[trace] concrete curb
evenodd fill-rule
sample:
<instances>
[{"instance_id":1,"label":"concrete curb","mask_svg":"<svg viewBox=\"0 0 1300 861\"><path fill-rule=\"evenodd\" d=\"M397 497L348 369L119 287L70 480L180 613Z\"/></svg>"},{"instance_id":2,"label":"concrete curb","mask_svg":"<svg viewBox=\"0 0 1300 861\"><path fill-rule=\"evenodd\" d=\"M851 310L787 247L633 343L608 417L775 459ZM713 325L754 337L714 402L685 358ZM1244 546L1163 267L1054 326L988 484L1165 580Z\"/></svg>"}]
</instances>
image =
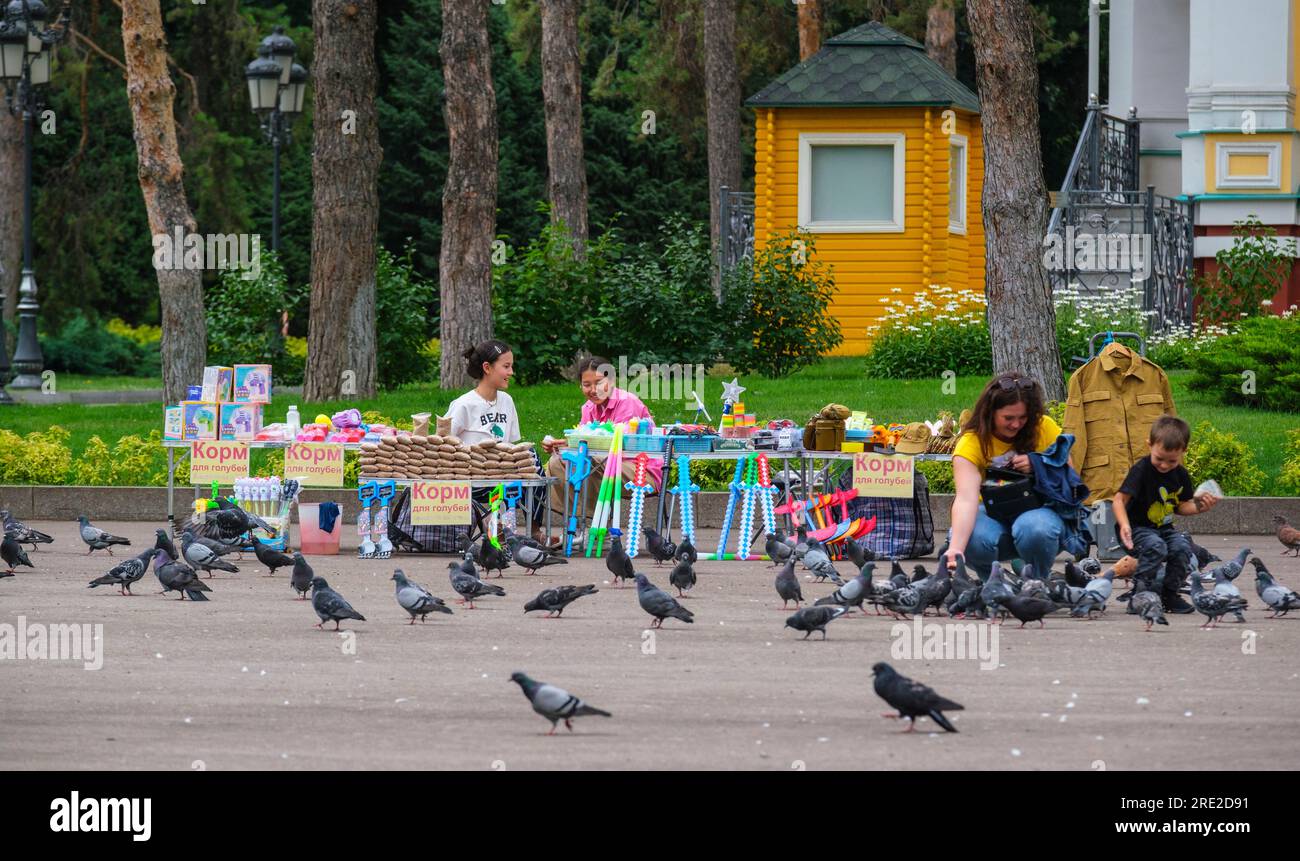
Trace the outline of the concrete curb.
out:
<instances>
[{"instance_id":1,"label":"concrete curb","mask_svg":"<svg viewBox=\"0 0 1300 861\"><path fill-rule=\"evenodd\" d=\"M161 522L166 516L166 487L112 487L0 485L0 508L8 508L15 517L24 520L74 520L83 513L92 519ZM1272 516L1280 514L1293 524L1300 524L1300 497L1240 497L1225 499L1210 512L1193 518L1179 518L1179 524L1200 534L1273 535ZM313 503L331 500L341 505L345 522L354 523L357 509L355 489L310 489L303 491L299 501ZM728 495L720 491L699 494L696 513L697 525L707 529L721 527ZM930 501L936 535L940 535L949 527L952 496L948 494L931 494ZM194 496L189 487L178 486L174 494L177 517L187 516ZM651 497L646 516L652 516L658 504L657 497Z\"/></svg>"}]
</instances>

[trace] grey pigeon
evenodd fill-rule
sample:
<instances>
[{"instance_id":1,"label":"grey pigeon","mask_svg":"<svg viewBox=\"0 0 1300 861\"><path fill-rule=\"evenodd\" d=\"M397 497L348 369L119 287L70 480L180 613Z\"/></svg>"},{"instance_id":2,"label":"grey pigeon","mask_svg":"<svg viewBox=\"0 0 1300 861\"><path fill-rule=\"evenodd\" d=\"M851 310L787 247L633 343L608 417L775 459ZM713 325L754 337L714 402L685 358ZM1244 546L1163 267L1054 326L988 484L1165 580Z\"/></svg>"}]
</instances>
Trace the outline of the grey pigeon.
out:
<instances>
[{"instance_id":1,"label":"grey pigeon","mask_svg":"<svg viewBox=\"0 0 1300 861\"><path fill-rule=\"evenodd\" d=\"M153 562L155 574L163 589L163 594L172 591L178 591L182 594L178 600L184 600L186 596L197 603L210 600L203 594L212 590L200 580L196 572L181 560L173 560L165 550L155 549Z\"/></svg>"},{"instance_id":2,"label":"grey pigeon","mask_svg":"<svg viewBox=\"0 0 1300 861\"><path fill-rule=\"evenodd\" d=\"M655 561L657 566L666 561L673 560L677 550L677 545L668 541L653 529L645 528L644 532L646 539L646 547L651 556Z\"/></svg>"},{"instance_id":3,"label":"grey pigeon","mask_svg":"<svg viewBox=\"0 0 1300 861\"><path fill-rule=\"evenodd\" d=\"M1102 572L1103 567L1100 561L1095 557L1087 557L1078 563L1078 567L1089 580L1098 577ZM1077 585L1086 586L1086 582L1082 584L1070 584Z\"/></svg>"},{"instance_id":4,"label":"grey pigeon","mask_svg":"<svg viewBox=\"0 0 1300 861\"><path fill-rule=\"evenodd\" d=\"M1023 581L1018 595L1026 597L1031 597L1050 600L1050 593L1046 585L1042 580L1036 579L1028 579Z\"/></svg>"},{"instance_id":5,"label":"grey pigeon","mask_svg":"<svg viewBox=\"0 0 1300 861\"><path fill-rule=\"evenodd\" d=\"M497 585L487 583L480 579L464 572L458 564L453 562L448 564L450 582L453 588L461 597L456 603L467 604L467 609L475 609L473 603L474 599L489 595L506 596L505 590Z\"/></svg>"},{"instance_id":6,"label":"grey pigeon","mask_svg":"<svg viewBox=\"0 0 1300 861\"><path fill-rule=\"evenodd\" d=\"M321 620L315 627L323 629L324 622L334 621L336 625L335 631L340 630L340 621L349 619L365 621L365 617L354 609L338 592L332 589L324 578L317 576L311 580L312 590L312 605L315 612Z\"/></svg>"},{"instance_id":7,"label":"grey pigeon","mask_svg":"<svg viewBox=\"0 0 1300 861\"><path fill-rule=\"evenodd\" d=\"M693 566L698 560L698 552L689 538L683 536L682 540L678 543L676 551L673 556L675 562L686 558Z\"/></svg>"},{"instance_id":8,"label":"grey pigeon","mask_svg":"<svg viewBox=\"0 0 1300 861\"><path fill-rule=\"evenodd\" d=\"M593 707L562 689L553 685L537 682L521 672L513 672L509 680L518 684L532 705L533 710L550 721L552 726L547 735L554 735L558 721L562 720L569 731L573 729L571 722L573 718L590 715L612 717L609 712Z\"/></svg>"},{"instance_id":9,"label":"grey pigeon","mask_svg":"<svg viewBox=\"0 0 1300 861\"><path fill-rule=\"evenodd\" d=\"M816 580L820 581L829 578L838 586L843 586L844 582L822 545L814 539L810 539L807 549L802 559L803 563L813 574Z\"/></svg>"},{"instance_id":10,"label":"grey pigeon","mask_svg":"<svg viewBox=\"0 0 1300 861\"><path fill-rule=\"evenodd\" d=\"M294 565L294 558L272 547L260 540L255 539L252 543L255 556L259 562L268 568L268 576L272 576L279 567L290 567Z\"/></svg>"},{"instance_id":11,"label":"grey pigeon","mask_svg":"<svg viewBox=\"0 0 1300 861\"><path fill-rule=\"evenodd\" d=\"M1022 629L1027 622L1036 621L1040 622L1040 628L1045 626L1043 618L1056 610L1063 609L1065 605L1059 605L1049 599L1020 594L1005 599L1002 603L1012 615L1020 621Z\"/></svg>"},{"instance_id":12,"label":"grey pigeon","mask_svg":"<svg viewBox=\"0 0 1300 861\"><path fill-rule=\"evenodd\" d=\"M3 533L21 545L29 543L34 551L38 544L53 544L52 536L29 527L21 521L15 518L8 509L0 509L0 519L3 523Z\"/></svg>"},{"instance_id":13,"label":"grey pigeon","mask_svg":"<svg viewBox=\"0 0 1300 861\"><path fill-rule=\"evenodd\" d=\"M22 565L34 568L28 557L18 542L6 535L0 541L0 557L8 567L5 576L11 576L17 566Z\"/></svg>"},{"instance_id":14,"label":"grey pigeon","mask_svg":"<svg viewBox=\"0 0 1300 861\"><path fill-rule=\"evenodd\" d=\"M560 618L565 608L578 599L585 596L595 594L599 591L593 583L582 586L567 585L544 590L536 597L525 605L525 613L544 609L548 614L545 618Z\"/></svg>"},{"instance_id":15,"label":"grey pigeon","mask_svg":"<svg viewBox=\"0 0 1300 861\"><path fill-rule=\"evenodd\" d=\"M927 716L947 732L956 733L957 729L947 720L942 711L964 710L963 706L939 695L928 686L899 674L888 663L878 662L871 667L874 677L873 687L876 694L886 701L898 714L885 714L891 718L909 719L908 733L913 731L916 717Z\"/></svg>"},{"instance_id":16,"label":"grey pigeon","mask_svg":"<svg viewBox=\"0 0 1300 861\"><path fill-rule=\"evenodd\" d=\"M156 549L165 551L171 559L181 559L182 557L172 538L170 532L161 528L155 530L156 540L154 547Z\"/></svg>"},{"instance_id":17,"label":"grey pigeon","mask_svg":"<svg viewBox=\"0 0 1300 861\"><path fill-rule=\"evenodd\" d=\"M693 614L680 605L678 601L666 592L653 585L644 574L636 573L635 577L638 601L643 610L654 618L650 628L660 628L666 618L674 618L687 623L693 623Z\"/></svg>"},{"instance_id":18,"label":"grey pigeon","mask_svg":"<svg viewBox=\"0 0 1300 861\"><path fill-rule=\"evenodd\" d=\"M1074 604L1071 611L1071 617L1085 617L1092 621L1094 611L1104 612L1106 604L1112 594L1115 572L1114 567L1107 570L1105 574L1089 581L1079 598Z\"/></svg>"},{"instance_id":19,"label":"grey pigeon","mask_svg":"<svg viewBox=\"0 0 1300 861\"><path fill-rule=\"evenodd\" d=\"M1217 594L1232 598L1242 598L1239 588L1232 582L1240 573L1245 563L1246 558L1252 551L1248 548L1243 548L1235 559L1221 565L1211 570L1208 574L1213 577L1215 583L1213 591ZM1232 610L1238 622L1245 623L1244 611L1246 604L1243 598L1241 606Z\"/></svg>"},{"instance_id":20,"label":"grey pigeon","mask_svg":"<svg viewBox=\"0 0 1300 861\"><path fill-rule=\"evenodd\" d=\"M89 589L102 585L113 585L118 587L121 595L133 594L130 588L132 583L139 581L144 575L155 552L154 548L149 548L133 558L124 561L118 564L105 574L89 582Z\"/></svg>"},{"instance_id":21,"label":"grey pigeon","mask_svg":"<svg viewBox=\"0 0 1300 861\"><path fill-rule=\"evenodd\" d=\"M775 533L767 536L765 543L765 551L774 567L785 562L793 556L793 546L787 542L783 532L778 528Z\"/></svg>"},{"instance_id":22,"label":"grey pigeon","mask_svg":"<svg viewBox=\"0 0 1300 861\"><path fill-rule=\"evenodd\" d=\"M1256 570L1256 589L1259 596L1273 611L1273 618L1286 615L1290 610L1300 610L1300 595L1293 591L1277 583L1262 561L1257 557L1252 557L1249 561Z\"/></svg>"},{"instance_id":23,"label":"grey pigeon","mask_svg":"<svg viewBox=\"0 0 1300 861\"><path fill-rule=\"evenodd\" d=\"M907 616L921 615L928 604L928 600L925 594L912 583L895 589L880 596L880 603L896 618Z\"/></svg>"},{"instance_id":24,"label":"grey pigeon","mask_svg":"<svg viewBox=\"0 0 1300 861\"><path fill-rule=\"evenodd\" d=\"M1219 557L1215 555L1202 546L1196 543L1189 532L1183 531L1181 534L1185 537L1196 560L1196 566L1197 570L1207 568L1213 561L1221 561Z\"/></svg>"},{"instance_id":25,"label":"grey pigeon","mask_svg":"<svg viewBox=\"0 0 1300 861\"><path fill-rule=\"evenodd\" d=\"M605 564L614 579L615 586L621 586L623 581L634 579L635 573L632 559L626 554L620 536L612 536L609 552L606 557Z\"/></svg>"},{"instance_id":26,"label":"grey pigeon","mask_svg":"<svg viewBox=\"0 0 1300 861\"><path fill-rule=\"evenodd\" d=\"M467 533L461 539L460 545L463 557L471 558L473 562L482 567L483 563L480 546L472 541Z\"/></svg>"},{"instance_id":27,"label":"grey pigeon","mask_svg":"<svg viewBox=\"0 0 1300 861\"><path fill-rule=\"evenodd\" d=\"M210 578L213 569L234 573L238 573L238 568L232 564L221 559L218 554L207 545L198 542L190 531L186 530L182 534L182 553L185 561L195 568L206 572Z\"/></svg>"},{"instance_id":28,"label":"grey pigeon","mask_svg":"<svg viewBox=\"0 0 1300 861\"><path fill-rule=\"evenodd\" d=\"M792 554L786 561L775 581L775 588L778 594L783 600L783 605L782 609L786 609L790 600L795 600L797 609L803 599L799 582L794 573L795 561Z\"/></svg>"},{"instance_id":29,"label":"grey pigeon","mask_svg":"<svg viewBox=\"0 0 1300 861\"><path fill-rule=\"evenodd\" d=\"M111 545L130 545L129 539L108 533L90 524L87 517L83 515L78 518L80 526L80 536L89 548L87 556L96 550L105 549L112 556Z\"/></svg>"},{"instance_id":30,"label":"grey pigeon","mask_svg":"<svg viewBox=\"0 0 1300 861\"><path fill-rule=\"evenodd\" d=\"M313 570L300 552L294 552L293 557L293 570L289 581L292 589L299 593L300 599L305 600L310 589L315 576Z\"/></svg>"},{"instance_id":31,"label":"grey pigeon","mask_svg":"<svg viewBox=\"0 0 1300 861\"><path fill-rule=\"evenodd\" d=\"M952 607L964 594L973 589L978 592L982 585L970 577L965 564L964 557L959 557L956 561L951 579L949 594L944 602L951 615Z\"/></svg>"},{"instance_id":32,"label":"grey pigeon","mask_svg":"<svg viewBox=\"0 0 1300 861\"><path fill-rule=\"evenodd\" d=\"M946 565L941 565L935 573L926 575L914 581L911 585L920 593L922 600L922 616L929 607L934 607L938 610L951 590L952 579ZM922 565L916 565L918 573L926 571Z\"/></svg>"},{"instance_id":33,"label":"grey pigeon","mask_svg":"<svg viewBox=\"0 0 1300 861\"><path fill-rule=\"evenodd\" d=\"M865 548L857 541L853 539L847 539L844 544L844 549L845 555L857 569L861 570L867 562L875 560L875 554L869 548Z\"/></svg>"},{"instance_id":34,"label":"grey pigeon","mask_svg":"<svg viewBox=\"0 0 1300 861\"><path fill-rule=\"evenodd\" d=\"M796 528L796 539L793 548L793 553L796 560L802 562L804 557L810 546L807 530L805 526L801 525Z\"/></svg>"},{"instance_id":35,"label":"grey pigeon","mask_svg":"<svg viewBox=\"0 0 1300 861\"><path fill-rule=\"evenodd\" d=\"M432 612L453 613L441 598L437 598L421 585L409 581L401 569L396 569L391 579L395 581L395 594L398 604L411 615L409 624L413 625L417 616L424 622L427 615Z\"/></svg>"},{"instance_id":36,"label":"grey pigeon","mask_svg":"<svg viewBox=\"0 0 1300 861\"><path fill-rule=\"evenodd\" d=\"M1160 596L1150 591L1141 591L1134 594L1128 602L1128 613L1139 615L1146 623L1145 631L1151 631L1153 623L1168 626L1168 622L1164 614Z\"/></svg>"},{"instance_id":37,"label":"grey pigeon","mask_svg":"<svg viewBox=\"0 0 1300 861\"><path fill-rule=\"evenodd\" d=\"M1190 594L1191 602L1197 611L1206 616L1207 620L1200 628L1216 627L1219 619L1224 615L1235 610L1244 609L1246 605L1245 599L1239 596L1233 597L1205 591L1199 576L1191 576L1190 581Z\"/></svg>"},{"instance_id":38,"label":"grey pigeon","mask_svg":"<svg viewBox=\"0 0 1300 861\"><path fill-rule=\"evenodd\" d=\"M515 562L530 575L535 574L538 569L553 565L568 565L568 560L562 557L553 555L524 542L519 537L512 534L507 537L507 545Z\"/></svg>"},{"instance_id":39,"label":"grey pigeon","mask_svg":"<svg viewBox=\"0 0 1300 861\"><path fill-rule=\"evenodd\" d=\"M815 606L837 605L853 609L860 609L864 600L870 596L872 587L871 577L875 563L871 561L865 561L859 575L844 584L829 595L819 599L815 602Z\"/></svg>"},{"instance_id":40,"label":"grey pigeon","mask_svg":"<svg viewBox=\"0 0 1300 861\"><path fill-rule=\"evenodd\" d=\"M505 551L493 545L486 534L482 538L480 546L480 556L485 574L490 571L497 571L497 579L503 578L503 569L510 566L510 561Z\"/></svg>"},{"instance_id":41,"label":"grey pigeon","mask_svg":"<svg viewBox=\"0 0 1300 861\"><path fill-rule=\"evenodd\" d=\"M826 627L832 621L849 612L848 607L833 605L828 606L814 606L801 608L787 618L785 626L796 630L805 632L803 639L807 640L813 631L821 631L823 640L827 638Z\"/></svg>"},{"instance_id":42,"label":"grey pigeon","mask_svg":"<svg viewBox=\"0 0 1300 861\"><path fill-rule=\"evenodd\" d=\"M1066 561L1064 568L1064 580L1068 585L1082 589L1086 586L1090 576L1072 562Z\"/></svg>"},{"instance_id":43,"label":"grey pigeon","mask_svg":"<svg viewBox=\"0 0 1300 861\"><path fill-rule=\"evenodd\" d=\"M688 560L684 559L676 563L669 575L669 584L678 590L678 597L684 597L683 591L688 591L693 588L697 580L696 575L691 564Z\"/></svg>"},{"instance_id":44,"label":"grey pigeon","mask_svg":"<svg viewBox=\"0 0 1300 861\"><path fill-rule=\"evenodd\" d=\"M1006 571L998 564L994 562L989 580L984 584L981 590L981 599L985 605L987 614L990 621L995 620L1003 609L1004 602L1014 594L1014 590L1006 581Z\"/></svg>"}]
</instances>

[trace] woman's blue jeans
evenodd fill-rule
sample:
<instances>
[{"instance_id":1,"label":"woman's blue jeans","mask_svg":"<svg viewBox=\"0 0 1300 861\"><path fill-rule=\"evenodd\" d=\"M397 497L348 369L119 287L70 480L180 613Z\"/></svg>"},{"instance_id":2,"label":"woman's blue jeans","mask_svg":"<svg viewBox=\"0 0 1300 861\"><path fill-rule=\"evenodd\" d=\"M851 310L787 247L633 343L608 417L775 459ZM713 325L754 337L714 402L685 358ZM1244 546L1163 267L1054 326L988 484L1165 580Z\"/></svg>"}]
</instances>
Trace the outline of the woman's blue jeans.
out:
<instances>
[{"instance_id":1,"label":"woman's blue jeans","mask_svg":"<svg viewBox=\"0 0 1300 861\"><path fill-rule=\"evenodd\" d=\"M1039 579L1046 579L1058 554L1062 551L1066 527L1061 517L1052 509L1044 507L1028 511L1020 515L1009 528L993 518L989 517L981 505L967 545L965 557L966 563L976 571L981 580L987 580L991 574L991 566L996 561L1005 561L1018 558L1033 565Z\"/></svg>"}]
</instances>

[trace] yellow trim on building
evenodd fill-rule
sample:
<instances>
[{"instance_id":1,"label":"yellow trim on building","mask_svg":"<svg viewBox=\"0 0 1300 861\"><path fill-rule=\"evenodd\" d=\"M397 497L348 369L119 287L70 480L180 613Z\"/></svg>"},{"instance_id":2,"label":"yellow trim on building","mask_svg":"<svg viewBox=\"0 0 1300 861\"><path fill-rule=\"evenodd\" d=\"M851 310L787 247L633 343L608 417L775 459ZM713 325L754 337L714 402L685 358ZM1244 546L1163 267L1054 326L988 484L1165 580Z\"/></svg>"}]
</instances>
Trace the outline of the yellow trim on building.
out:
<instances>
[{"instance_id":1,"label":"yellow trim on building","mask_svg":"<svg viewBox=\"0 0 1300 861\"><path fill-rule=\"evenodd\" d=\"M1289 193L1293 188L1291 163L1294 135L1287 133L1268 133L1264 134L1204 134L1205 189L1207 193L1238 193L1246 191ZM1218 176L1219 150L1220 144L1235 145L1277 145L1278 160L1278 181L1264 186L1253 184L1248 188L1230 182L1225 185L1221 180L1230 178L1249 179L1268 176L1271 156L1263 152L1239 153L1227 153L1228 178ZM1246 169L1241 173L1235 169L1239 165Z\"/></svg>"}]
</instances>

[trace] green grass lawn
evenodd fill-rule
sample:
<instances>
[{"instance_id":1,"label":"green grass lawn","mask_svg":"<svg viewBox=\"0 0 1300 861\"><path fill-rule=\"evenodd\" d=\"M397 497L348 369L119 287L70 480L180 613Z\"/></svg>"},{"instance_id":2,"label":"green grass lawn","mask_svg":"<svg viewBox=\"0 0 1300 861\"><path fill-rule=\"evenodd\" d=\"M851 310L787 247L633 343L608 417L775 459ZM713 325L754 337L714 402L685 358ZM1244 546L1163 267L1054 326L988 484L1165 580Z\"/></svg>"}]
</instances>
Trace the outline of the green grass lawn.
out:
<instances>
[{"instance_id":1,"label":"green grass lawn","mask_svg":"<svg viewBox=\"0 0 1300 861\"><path fill-rule=\"evenodd\" d=\"M957 377L953 393L945 394L942 380L872 380L861 375L861 359L832 358L783 380L743 376L745 408L763 420L782 417L801 422L830 401L865 411L878 423L934 419L942 409L956 414L972 403L986 381L984 377ZM111 445L125 434L145 435L162 424L162 404L108 405L57 404L46 406L24 405L0 409L0 426L24 434L58 424L70 430L73 455L79 454L90 437L97 434ZM1286 431L1300 428L1300 412L1264 412L1241 407L1228 407L1187 389L1188 372L1172 372L1170 376L1178 412L1195 427L1203 420L1238 435L1255 450L1259 465L1269 478L1264 493L1277 492L1273 484L1283 462ZM305 405L289 394L276 396L266 412L267 422L282 420L291 403L297 403L305 423L321 412L329 414L352 405L362 410L376 410L397 421L419 412L441 413L459 392L443 391L427 384L402 386L366 401ZM576 384L554 383L510 388L519 413L524 437L536 441L548 433L557 436L577 421L583 398ZM693 419L693 406L681 400L653 400L647 403L659 423ZM704 401L716 423L721 398L721 368L706 379ZM114 377L96 382L80 376L74 384L86 388L134 387L134 382ZM141 380L140 385L159 385L158 380ZM60 387L74 381L59 377Z\"/></svg>"}]
</instances>

